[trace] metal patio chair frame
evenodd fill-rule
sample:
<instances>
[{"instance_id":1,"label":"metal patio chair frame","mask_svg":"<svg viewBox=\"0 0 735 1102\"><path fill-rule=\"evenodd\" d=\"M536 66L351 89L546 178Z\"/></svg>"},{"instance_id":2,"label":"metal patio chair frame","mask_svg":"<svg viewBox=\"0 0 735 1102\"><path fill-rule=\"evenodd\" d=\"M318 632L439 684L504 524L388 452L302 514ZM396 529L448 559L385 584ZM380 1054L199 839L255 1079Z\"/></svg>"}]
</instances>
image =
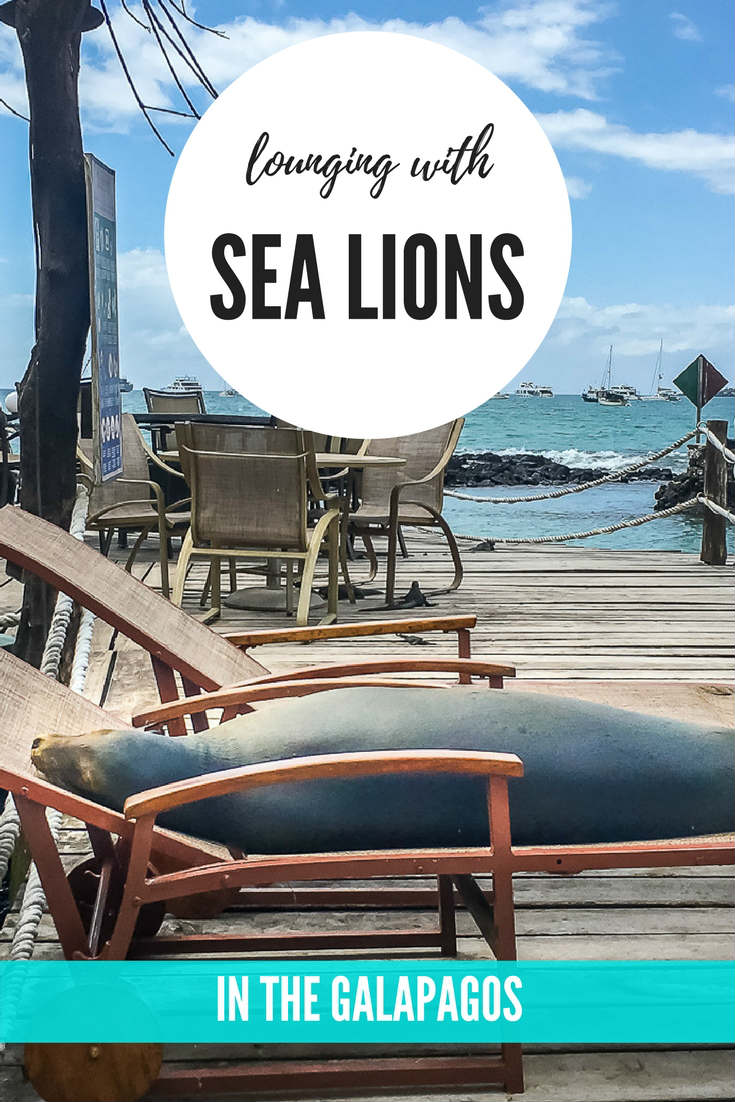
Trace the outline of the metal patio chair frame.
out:
<instances>
[{"instance_id":1,"label":"metal patio chair frame","mask_svg":"<svg viewBox=\"0 0 735 1102\"><path fill-rule=\"evenodd\" d=\"M90 455L91 441L80 440L77 452L82 471L91 488L89 511L86 524L87 530L99 532L100 549L104 555L108 554L114 531L137 531L138 535L128 556L125 569L130 572L144 539L154 530L158 532L160 544L159 554L162 592L166 598L170 593L168 562L169 539L175 528L187 522L189 517L188 510L182 511L191 501L188 496L166 507L162 487L150 478L149 462L153 464L168 475L183 481L183 475L165 463L148 448L132 415L122 414L123 447L123 476L103 483L95 483ZM147 497L131 498L126 487L143 487L147 492Z\"/></svg>"},{"instance_id":2,"label":"metal patio chair frame","mask_svg":"<svg viewBox=\"0 0 735 1102\"><path fill-rule=\"evenodd\" d=\"M177 392L168 390L144 387L143 392L148 413L206 414L206 407L202 390L194 390ZM167 450L168 444L168 435L174 432L175 425L171 423L158 425L151 428L151 436L155 451Z\"/></svg>"},{"instance_id":3,"label":"metal patio chair frame","mask_svg":"<svg viewBox=\"0 0 735 1102\"><path fill-rule=\"evenodd\" d=\"M324 544L328 554L328 605L324 624L336 620L338 611L339 531L341 509L328 505L312 529L308 525L308 453L246 453L197 451L182 445L181 460L188 473L191 491L191 525L183 541L178 563L173 596L174 603L181 604L188 563L193 556L202 556L212 560L238 558L286 562L286 611L293 609L293 564L300 565L300 588L296 619L297 626L306 626L317 559ZM220 570L215 568L212 574L212 607L218 609L220 601Z\"/></svg>"},{"instance_id":4,"label":"metal patio chair frame","mask_svg":"<svg viewBox=\"0 0 735 1102\"><path fill-rule=\"evenodd\" d=\"M397 550L399 542L405 557L405 546L402 539L402 528L409 526L435 526L441 529L448 544L454 568L454 576L449 585L430 594L450 592L460 587L463 577L463 568L457 543L449 525L442 514L445 469L455 449L464 424L464 418L458 418L444 426L421 433L385 440L370 440L366 442L365 454L385 454L407 459L406 466L396 471L366 470L362 477L363 504L349 516L351 530L362 537L368 554L370 570L367 584L377 576L378 564L371 535L375 530L388 535L386 579L386 603L389 608L394 604ZM444 429L446 433L434 443L430 438Z\"/></svg>"}]
</instances>

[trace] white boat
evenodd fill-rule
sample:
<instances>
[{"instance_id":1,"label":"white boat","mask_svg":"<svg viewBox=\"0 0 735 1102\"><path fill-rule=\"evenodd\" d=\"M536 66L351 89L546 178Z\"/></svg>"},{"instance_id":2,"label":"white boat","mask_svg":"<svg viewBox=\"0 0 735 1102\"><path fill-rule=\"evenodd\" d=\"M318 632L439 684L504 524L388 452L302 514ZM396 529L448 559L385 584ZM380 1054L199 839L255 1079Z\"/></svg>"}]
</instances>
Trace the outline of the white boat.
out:
<instances>
[{"instance_id":1,"label":"white boat","mask_svg":"<svg viewBox=\"0 0 735 1102\"><path fill-rule=\"evenodd\" d=\"M681 400L682 395L672 388L666 387L659 385L657 392L658 397L662 400L670 402L677 402Z\"/></svg>"},{"instance_id":2,"label":"white boat","mask_svg":"<svg viewBox=\"0 0 735 1102\"><path fill-rule=\"evenodd\" d=\"M498 392L492 396L492 400L505 400L509 399L510 395L505 392Z\"/></svg>"},{"instance_id":3,"label":"white boat","mask_svg":"<svg viewBox=\"0 0 735 1102\"><path fill-rule=\"evenodd\" d=\"M651 384L651 393L639 396L641 401L679 401L682 396L673 389L660 385L663 378L662 367L662 353L663 343L661 339Z\"/></svg>"},{"instance_id":4,"label":"white boat","mask_svg":"<svg viewBox=\"0 0 735 1102\"><path fill-rule=\"evenodd\" d=\"M200 382L196 377L189 375L183 375L175 378L171 384L165 388L168 391L180 393L181 392L191 392L193 391L202 392L202 386Z\"/></svg>"},{"instance_id":5,"label":"white boat","mask_svg":"<svg viewBox=\"0 0 735 1102\"><path fill-rule=\"evenodd\" d=\"M612 391L621 395L628 402L636 400L641 400L636 388L627 384L618 384L611 387Z\"/></svg>"},{"instance_id":6,"label":"white boat","mask_svg":"<svg viewBox=\"0 0 735 1102\"><path fill-rule=\"evenodd\" d=\"M598 393L597 401L599 405L620 407L627 406L629 402L625 394L621 392L622 388L614 388L612 382L612 358L613 346L611 345L609 349L607 364L603 377L602 383Z\"/></svg>"},{"instance_id":7,"label":"white boat","mask_svg":"<svg viewBox=\"0 0 735 1102\"><path fill-rule=\"evenodd\" d=\"M583 401L590 403L598 403L599 399L599 388L589 386L581 395Z\"/></svg>"},{"instance_id":8,"label":"white boat","mask_svg":"<svg viewBox=\"0 0 735 1102\"><path fill-rule=\"evenodd\" d=\"M238 392L234 388L228 387L220 392L220 396L227 397L234 397L238 395Z\"/></svg>"},{"instance_id":9,"label":"white boat","mask_svg":"<svg viewBox=\"0 0 735 1102\"><path fill-rule=\"evenodd\" d=\"M516 391L516 394L522 396L545 397L553 397L553 391L551 387L547 385L538 385L532 382L522 382Z\"/></svg>"}]
</instances>

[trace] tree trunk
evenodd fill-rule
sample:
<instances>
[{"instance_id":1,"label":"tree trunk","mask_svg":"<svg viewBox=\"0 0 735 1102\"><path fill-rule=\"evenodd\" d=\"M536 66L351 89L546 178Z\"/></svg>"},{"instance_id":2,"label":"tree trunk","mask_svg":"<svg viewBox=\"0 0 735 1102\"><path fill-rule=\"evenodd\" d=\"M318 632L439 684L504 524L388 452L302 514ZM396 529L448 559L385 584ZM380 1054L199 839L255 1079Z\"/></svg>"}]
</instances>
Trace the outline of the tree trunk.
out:
<instances>
[{"instance_id":1,"label":"tree trunk","mask_svg":"<svg viewBox=\"0 0 735 1102\"><path fill-rule=\"evenodd\" d=\"M30 171L37 269L35 327L35 343L20 389L19 404L21 443L21 503L24 509L68 530L75 496L78 391L89 325L89 298L85 186L78 98L81 26L89 0L16 0L15 26L23 54L30 109ZM15 646L16 654L38 667L55 601L55 590L29 576L25 586L22 617Z\"/></svg>"}]
</instances>

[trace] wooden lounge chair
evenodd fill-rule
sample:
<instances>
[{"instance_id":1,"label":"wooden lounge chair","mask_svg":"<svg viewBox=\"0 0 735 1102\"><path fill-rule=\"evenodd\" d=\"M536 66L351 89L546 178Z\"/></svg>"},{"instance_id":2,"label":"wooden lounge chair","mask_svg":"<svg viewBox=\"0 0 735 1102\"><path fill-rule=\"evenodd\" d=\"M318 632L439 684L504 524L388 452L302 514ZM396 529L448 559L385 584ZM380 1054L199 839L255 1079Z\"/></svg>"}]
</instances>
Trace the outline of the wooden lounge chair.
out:
<instances>
[{"instance_id":1,"label":"wooden lounge chair","mask_svg":"<svg viewBox=\"0 0 735 1102\"><path fill-rule=\"evenodd\" d=\"M183 476L158 458L146 445L132 415L122 414L123 456L124 467L122 477L103 483L94 483L91 458L91 440L80 439L78 455L84 472L92 484L86 529L99 532L100 548L107 555L115 528L120 532L139 531L126 563L126 570L130 570L143 542L151 531L158 530L160 545L161 588L165 597L169 596L168 539L177 527L189 523L188 496L170 506L166 506L161 486L150 478L149 462L153 463L169 476L181 481L184 491Z\"/></svg>"},{"instance_id":2,"label":"wooden lounge chair","mask_svg":"<svg viewBox=\"0 0 735 1102\"><path fill-rule=\"evenodd\" d=\"M350 516L351 530L362 537L370 559L370 582L377 574L377 562L370 534L376 530L388 533L386 589L386 604L390 607L394 603L397 546L401 537L401 529L406 526L439 526L448 543L454 567L454 576L449 586L434 592L446 592L458 588L462 581L463 569L457 544L450 527L442 515L444 472L457 444L464 422L462 417L454 421L422 433L389 439L371 440L367 443L366 454L393 456L406 459L405 465L399 469L381 468L366 468L362 476L360 505Z\"/></svg>"},{"instance_id":3,"label":"wooden lounge chair","mask_svg":"<svg viewBox=\"0 0 735 1102\"><path fill-rule=\"evenodd\" d=\"M471 615L419 618L243 632L220 636L91 548L80 543L63 530L11 505L0 510L0 556L41 578L70 597L149 652L161 700L166 702L178 699L180 692L189 695L255 679L291 680L289 674L274 676L248 653L248 649L264 644L376 636L406 632L451 632L457 635L458 659L434 660L414 657L368 662L349 662L321 669L328 676L362 676L368 673L406 673L412 671L454 673L465 684L474 675L488 677L493 687L515 672L509 666L471 661L471 631L477 620ZM195 729L206 728L206 714L197 714Z\"/></svg>"},{"instance_id":4,"label":"wooden lounge chair","mask_svg":"<svg viewBox=\"0 0 735 1102\"><path fill-rule=\"evenodd\" d=\"M734 863L733 837L672 839L650 842L586 845L512 846L507 781L522 776L522 763L514 755L465 751L391 751L306 757L242 767L180 781L128 797L122 815L36 778L27 760L33 737L52 728L67 733L117 725L119 720L0 651L0 680L9 689L0 700L0 784L13 793L66 956L78 959L119 959L125 956L292 951L411 949L450 956L456 954L455 889L498 959L516 959L512 875L522 871L573 872L590 869ZM357 851L253 857L213 853L210 846L158 830L157 815L194 801L269 785L419 772L483 775L488 781L490 846L457 849ZM393 930L363 933L276 935L156 935L166 905L181 913L182 899L220 897L244 888L297 880L370 878L425 873L428 867L438 878L438 926L432 931ZM210 1072L205 1084L213 1093L388 1085L446 1085L502 1083L510 1093L523 1089L520 1048L503 1045L500 1059L481 1057L428 1058L407 1068L392 1060L290 1064L291 1080L283 1067L224 1066ZM238 686L154 709L132 722L161 729L183 715L222 706L226 713L274 695L302 695L346 688L358 679L305 679L287 684ZM50 806L77 817L87 826L96 859L67 878L49 833L45 812ZM166 1071L160 1089L186 1095L198 1072ZM491 876L493 888L487 897L472 877ZM60 1053L58 1067L66 1066L67 1053Z\"/></svg>"},{"instance_id":5,"label":"wooden lounge chair","mask_svg":"<svg viewBox=\"0 0 735 1102\"><path fill-rule=\"evenodd\" d=\"M500 959L516 959L507 781L522 774L522 764L515 755L469 752L397 752L329 755L275 762L207 775L132 796L121 814L43 781L30 766L30 749L36 736L51 731L74 735L125 724L123 719L106 712L0 650L0 785L12 793L66 958L116 960L131 956L234 952L415 949L421 954L457 955L452 877L472 902L479 929ZM237 857L206 844L158 829L155 818L166 809L219 794L278 784L302 783L327 778L428 773L481 776L487 779L490 847L462 850L451 849L305 854L255 858ZM379 877L420 873L428 866L438 875L437 929L339 933L156 936L168 904L179 908L186 898L229 895L246 885L266 885L292 877L301 880ZM293 1090L318 1078L318 1088L370 1084L502 1084L510 1092L522 1091L522 1065L519 1045L503 1045L499 1057L432 1057L404 1062L391 1059L294 1063L285 1084ZM67 876L46 821L48 807L76 817L86 827L95 856ZM283 1088L285 1069L249 1064L206 1074L211 1093ZM110 1093L103 1045L90 1072L93 1081L107 1084L99 1102L141 1096L154 1079L160 1059L149 1081L130 1094L130 1076L139 1074L138 1046L130 1046L116 1093ZM40 1060L38 1046L32 1046L31 1067L41 1065L44 1083L68 1081L69 1060L75 1057L65 1046L47 1046ZM169 1093L186 1093L192 1069L182 1072L166 1070L159 1085ZM319 692L348 684L338 679L281 686L282 694ZM474 871L493 878L492 906L471 878ZM265 687L252 687L256 699Z\"/></svg>"}]
</instances>

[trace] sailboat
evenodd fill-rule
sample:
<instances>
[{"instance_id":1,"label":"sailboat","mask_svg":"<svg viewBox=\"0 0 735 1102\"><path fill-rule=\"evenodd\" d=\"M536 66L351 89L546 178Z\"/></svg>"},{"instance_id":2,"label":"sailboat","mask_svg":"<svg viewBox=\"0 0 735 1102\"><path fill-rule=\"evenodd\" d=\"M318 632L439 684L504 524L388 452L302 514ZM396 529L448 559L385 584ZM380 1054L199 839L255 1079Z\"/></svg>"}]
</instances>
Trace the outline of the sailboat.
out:
<instances>
[{"instance_id":1,"label":"sailboat","mask_svg":"<svg viewBox=\"0 0 735 1102\"><path fill-rule=\"evenodd\" d=\"M610 406L626 406L629 404L626 395L618 389L612 388L612 358L613 346L610 345L606 370L603 376L603 382L598 392L598 396L597 400L599 405ZM605 383L605 376L607 380Z\"/></svg>"},{"instance_id":2,"label":"sailboat","mask_svg":"<svg viewBox=\"0 0 735 1102\"><path fill-rule=\"evenodd\" d=\"M644 395L640 395L640 400L645 401L679 401L681 396L672 389L661 385L663 377L662 370L662 354L663 342L661 339L651 384L651 393Z\"/></svg>"}]
</instances>

